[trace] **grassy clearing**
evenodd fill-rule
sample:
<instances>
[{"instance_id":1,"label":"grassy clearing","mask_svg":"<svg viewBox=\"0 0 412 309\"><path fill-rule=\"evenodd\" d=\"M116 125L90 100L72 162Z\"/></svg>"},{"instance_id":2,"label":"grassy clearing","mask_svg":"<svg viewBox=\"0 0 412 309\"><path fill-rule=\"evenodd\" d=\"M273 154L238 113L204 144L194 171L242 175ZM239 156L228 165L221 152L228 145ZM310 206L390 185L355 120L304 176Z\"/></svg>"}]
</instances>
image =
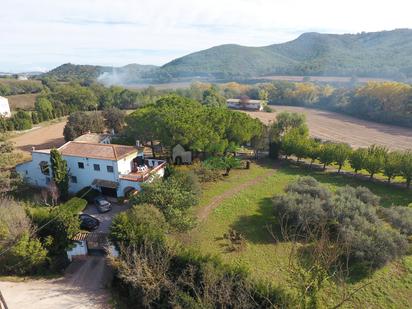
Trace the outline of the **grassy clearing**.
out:
<instances>
[{"instance_id":1,"label":"grassy clearing","mask_svg":"<svg viewBox=\"0 0 412 309\"><path fill-rule=\"evenodd\" d=\"M284 166L273 175L265 178L258 184L252 186L226 199L212 212L208 218L195 229L186 234L184 238L186 243L206 253L220 256L224 262L248 267L255 278L268 281L278 285L285 285L288 281L287 265L289 256L290 243L277 243L269 233L274 224L274 215L272 211L271 198L275 195L281 193L286 184L301 175L311 175L332 190L346 185L357 186L361 185L369 188L382 198L382 205L386 207L393 204L400 205L406 205L412 201L412 194L408 190L389 187L384 184L370 183L362 180L329 173L317 172L292 166ZM412 286L412 257L408 257L399 263L393 263L376 272L371 279L372 284L368 286L356 296L356 302L358 306L363 307L367 306L385 308L389 307L406 308L412 304L412 296L410 290ZM207 185L204 189L204 193L199 207L204 207L215 196L221 194L227 190L258 176L266 174L271 167L268 163L261 165L254 165L250 171L238 170L222 181ZM226 242L222 237L231 227L245 235L247 242L246 248L240 252L227 252ZM339 297L338 288L331 288L324 296L325 303L331 304L336 302ZM365 280L352 284L354 288L365 282Z\"/></svg>"}]
</instances>

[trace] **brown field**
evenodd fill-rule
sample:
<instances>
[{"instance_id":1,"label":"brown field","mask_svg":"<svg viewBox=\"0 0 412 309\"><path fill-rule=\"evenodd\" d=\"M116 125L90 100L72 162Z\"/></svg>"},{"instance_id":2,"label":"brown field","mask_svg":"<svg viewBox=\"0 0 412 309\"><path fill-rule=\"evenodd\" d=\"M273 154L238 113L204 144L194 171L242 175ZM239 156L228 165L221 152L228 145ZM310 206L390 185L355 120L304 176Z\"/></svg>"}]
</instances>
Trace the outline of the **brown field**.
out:
<instances>
[{"instance_id":1,"label":"brown field","mask_svg":"<svg viewBox=\"0 0 412 309\"><path fill-rule=\"evenodd\" d=\"M400 150L412 149L412 129L388 125L380 124L351 117L331 112L305 108L304 107L274 106L275 113L257 112L246 112L251 116L259 119L265 123L272 121L276 118L276 112L286 111L302 113L306 115L308 125L311 136L319 138L323 140L329 140L337 142L345 142L356 148L361 147L366 147L375 144L383 145L391 149L402 149Z\"/></svg>"},{"instance_id":2,"label":"brown field","mask_svg":"<svg viewBox=\"0 0 412 309\"><path fill-rule=\"evenodd\" d=\"M16 111L17 109L30 110L34 110L34 106L36 98L39 94L20 94L22 95L18 95L8 96L9 104L12 111Z\"/></svg>"},{"instance_id":3,"label":"brown field","mask_svg":"<svg viewBox=\"0 0 412 309\"><path fill-rule=\"evenodd\" d=\"M38 149L45 149L54 147L58 147L64 144L63 130L66 123L66 119L61 122L55 123L32 129L33 130L28 131L10 139L10 141L14 143L15 148L24 152L28 152L32 150L32 146Z\"/></svg>"},{"instance_id":4,"label":"brown field","mask_svg":"<svg viewBox=\"0 0 412 309\"><path fill-rule=\"evenodd\" d=\"M309 78L309 81L316 82L326 82L347 83L351 81L352 77L329 76L284 76L278 75L280 76L269 76L257 77L256 79L279 81L301 82L305 81L305 78ZM387 79L382 78L364 77L356 78L356 82L365 83L373 81L379 82L390 81Z\"/></svg>"}]
</instances>

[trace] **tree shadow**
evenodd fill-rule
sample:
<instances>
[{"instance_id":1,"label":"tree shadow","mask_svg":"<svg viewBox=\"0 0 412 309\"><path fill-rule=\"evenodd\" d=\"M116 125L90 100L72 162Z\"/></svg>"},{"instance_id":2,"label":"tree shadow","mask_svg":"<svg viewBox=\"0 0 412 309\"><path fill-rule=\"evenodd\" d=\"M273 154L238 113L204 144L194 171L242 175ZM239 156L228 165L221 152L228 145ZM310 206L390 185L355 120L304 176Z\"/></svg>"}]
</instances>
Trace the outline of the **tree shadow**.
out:
<instances>
[{"instance_id":1,"label":"tree shadow","mask_svg":"<svg viewBox=\"0 0 412 309\"><path fill-rule=\"evenodd\" d=\"M263 198L259 203L258 213L253 215L245 216L240 216L237 221L230 225L230 228L235 230L240 233L244 236L246 240L256 244L262 244L275 243L278 238L280 234L280 229L277 224L272 206L272 202L271 198Z\"/></svg>"}]
</instances>

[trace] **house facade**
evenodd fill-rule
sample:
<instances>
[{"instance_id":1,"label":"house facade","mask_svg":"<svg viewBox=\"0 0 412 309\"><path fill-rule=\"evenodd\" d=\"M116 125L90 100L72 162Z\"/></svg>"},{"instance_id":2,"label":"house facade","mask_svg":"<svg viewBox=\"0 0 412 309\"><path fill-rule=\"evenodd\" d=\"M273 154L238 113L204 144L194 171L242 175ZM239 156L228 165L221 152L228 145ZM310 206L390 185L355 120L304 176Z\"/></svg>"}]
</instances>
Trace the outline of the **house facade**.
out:
<instances>
[{"instance_id":1,"label":"house facade","mask_svg":"<svg viewBox=\"0 0 412 309\"><path fill-rule=\"evenodd\" d=\"M3 97L0 96L0 116L8 118L11 117L11 113L9 103L7 98Z\"/></svg>"},{"instance_id":2,"label":"house facade","mask_svg":"<svg viewBox=\"0 0 412 309\"><path fill-rule=\"evenodd\" d=\"M243 98L239 99L229 99L225 102L227 102L227 106L228 108L246 110L258 111L262 111L263 109L263 101L259 100L251 100L247 98Z\"/></svg>"},{"instance_id":3,"label":"house facade","mask_svg":"<svg viewBox=\"0 0 412 309\"><path fill-rule=\"evenodd\" d=\"M135 147L129 146L110 144L72 141L65 144L58 149L63 158L67 163L69 175L69 192L74 194L85 187L90 186L109 196L121 197L133 190L140 190L142 182L151 182L155 177L163 177L166 161L153 159L144 159L143 150ZM52 174L50 158L50 149L45 150L32 150L32 161L17 165L16 170L29 184L39 187L47 187L52 179Z\"/></svg>"}]
</instances>

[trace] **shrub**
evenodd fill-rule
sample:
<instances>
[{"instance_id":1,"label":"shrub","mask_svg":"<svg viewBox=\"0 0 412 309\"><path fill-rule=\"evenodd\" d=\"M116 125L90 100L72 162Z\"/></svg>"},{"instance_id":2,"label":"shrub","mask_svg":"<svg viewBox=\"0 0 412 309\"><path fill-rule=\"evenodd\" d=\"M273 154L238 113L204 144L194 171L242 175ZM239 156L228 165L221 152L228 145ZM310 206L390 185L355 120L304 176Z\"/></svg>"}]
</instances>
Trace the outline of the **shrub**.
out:
<instances>
[{"instance_id":1,"label":"shrub","mask_svg":"<svg viewBox=\"0 0 412 309\"><path fill-rule=\"evenodd\" d=\"M85 209L87 205L87 201L84 199L76 197L74 197L72 198L60 206L60 208L62 208L69 213L73 214L77 214L81 212Z\"/></svg>"},{"instance_id":2,"label":"shrub","mask_svg":"<svg viewBox=\"0 0 412 309\"><path fill-rule=\"evenodd\" d=\"M193 226L193 218L188 214L188 209L198 203L200 189L197 179L193 173L178 172L164 180L158 179L150 183L146 183L142 185L142 190L139 194L132 198L132 203L137 204L152 204L162 212L165 217L167 222L174 228L180 230L186 230Z\"/></svg>"},{"instance_id":3,"label":"shrub","mask_svg":"<svg viewBox=\"0 0 412 309\"><path fill-rule=\"evenodd\" d=\"M26 232L11 248L11 250L7 251L6 254L0 257L0 273L7 274L14 274L21 275L34 274L39 273L40 267L44 265L46 260L47 251L39 240L35 238L30 237Z\"/></svg>"},{"instance_id":4,"label":"shrub","mask_svg":"<svg viewBox=\"0 0 412 309\"><path fill-rule=\"evenodd\" d=\"M218 180L222 179L222 175L220 171L209 167L203 163L199 161L197 161L193 163L192 168L194 172L198 177L201 183L214 182Z\"/></svg>"},{"instance_id":5,"label":"shrub","mask_svg":"<svg viewBox=\"0 0 412 309\"><path fill-rule=\"evenodd\" d=\"M33 235L33 228L32 223L25 211L23 205L9 198L0 198L0 252L3 252L0 256L0 273L5 274L16 274L21 275L37 273L45 263L47 251L38 240Z\"/></svg>"},{"instance_id":6,"label":"shrub","mask_svg":"<svg viewBox=\"0 0 412 309\"><path fill-rule=\"evenodd\" d=\"M282 290L259 285L250 280L246 271L239 268L233 268L223 265L218 259L203 256L193 251L173 250L162 247L154 247L147 244L144 248L139 249L132 247L121 250L121 259L112 261L117 270L114 286L121 294L121 299L127 308L252 308L293 307L291 300Z\"/></svg>"},{"instance_id":7,"label":"shrub","mask_svg":"<svg viewBox=\"0 0 412 309\"><path fill-rule=\"evenodd\" d=\"M384 215L384 219L390 223L395 228L400 230L400 232L411 237L412 233L412 209L407 207L397 206L391 206L393 207L381 209Z\"/></svg>"},{"instance_id":8,"label":"shrub","mask_svg":"<svg viewBox=\"0 0 412 309\"><path fill-rule=\"evenodd\" d=\"M278 221L289 234L296 235L301 239L309 239L317 234L320 228L325 227L331 239L341 248L345 248L343 255L350 259L351 265L360 264L373 268L379 267L392 260L405 254L408 248L406 238L396 230L386 228L382 221L377 214L377 206L379 202L379 198L373 195L368 189L361 187L355 189L348 186L339 189L333 195L327 190L321 187L317 181L309 177L302 177L295 182L287 186L285 190L286 194L274 197L274 209ZM407 222L397 222L398 226L408 226Z\"/></svg>"},{"instance_id":9,"label":"shrub","mask_svg":"<svg viewBox=\"0 0 412 309\"><path fill-rule=\"evenodd\" d=\"M52 208L46 207L34 207L29 209L29 213L32 215L33 221L38 227L43 227L38 231L37 235L44 246L47 248L48 252L49 264L48 269L53 272L61 272L69 263L66 252L66 249L72 245L71 239L80 231L80 222L77 214L86 207L87 203L85 200L78 198L72 198L71 200L57 207Z\"/></svg>"},{"instance_id":10,"label":"shrub","mask_svg":"<svg viewBox=\"0 0 412 309\"><path fill-rule=\"evenodd\" d=\"M145 204L140 205L136 205L126 212L123 212L117 215L113 220L110 232L110 237L112 241L126 245L131 245L140 246L149 241L152 243L163 243L165 239L165 233L167 230L167 224L163 215L158 209L151 205Z\"/></svg>"}]
</instances>

